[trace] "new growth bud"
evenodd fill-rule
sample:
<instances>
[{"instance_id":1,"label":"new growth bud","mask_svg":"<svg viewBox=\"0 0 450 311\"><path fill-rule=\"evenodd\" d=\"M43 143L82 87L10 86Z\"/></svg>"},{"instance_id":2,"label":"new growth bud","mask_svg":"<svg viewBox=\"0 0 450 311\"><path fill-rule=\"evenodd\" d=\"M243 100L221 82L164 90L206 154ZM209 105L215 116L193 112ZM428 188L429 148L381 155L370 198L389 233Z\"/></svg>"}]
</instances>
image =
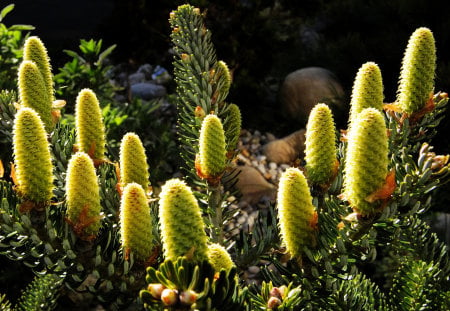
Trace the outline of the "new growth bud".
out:
<instances>
[{"instance_id":1,"label":"new growth bud","mask_svg":"<svg viewBox=\"0 0 450 311\"><path fill-rule=\"evenodd\" d=\"M20 106L31 108L36 111L44 124L47 132L51 132L53 128L53 123L51 111L52 109L52 102L49 98L44 79L37 65L33 61L24 60L20 65L18 71L18 80L19 100Z\"/></svg>"},{"instance_id":2,"label":"new growth bud","mask_svg":"<svg viewBox=\"0 0 450 311\"><path fill-rule=\"evenodd\" d=\"M199 141L199 152L196 163L196 168L199 176L208 180L215 180L221 176L225 170L226 162L225 136L222 123L216 115L210 114L205 117L202 123Z\"/></svg>"},{"instance_id":3,"label":"new growth bud","mask_svg":"<svg viewBox=\"0 0 450 311\"><path fill-rule=\"evenodd\" d=\"M179 257L189 254L194 261L201 261L207 259L207 237L199 205L190 188L182 181L178 179L171 179L164 184L161 189L159 204L159 209L160 227L164 251L164 255L166 259L175 260Z\"/></svg>"},{"instance_id":4,"label":"new growth bud","mask_svg":"<svg viewBox=\"0 0 450 311\"><path fill-rule=\"evenodd\" d=\"M105 131L102 119L102 114L99 102L94 92L89 89L84 89L80 91L76 100L75 112L76 126L76 132L77 134L76 141L79 151L82 151L88 154L95 160L101 160L105 158L106 144Z\"/></svg>"},{"instance_id":5,"label":"new growth bud","mask_svg":"<svg viewBox=\"0 0 450 311\"><path fill-rule=\"evenodd\" d=\"M344 186L344 196L349 202L352 208L361 215L373 215L379 206L378 202L369 202L368 197L383 186L386 181L388 170L388 144L387 133L384 116L381 112L374 108L366 108L360 113L352 126L348 140L348 144L345 167Z\"/></svg>"},{"instance_id":6,"label":"new growth bud","mask_svg":"<svg viewBox=\"0 0 450 311\"><path fill-rule=\"evenodd\" d=\"M37 203L46 203L53 197L53 169L48 141L43 122L35 111L30 108L21 108L15 116L13 132L13 144L15 168L15 172L17 180L17 189L18 193L24 200L28 200Z\"/></svg>"},{"instance_id":7,"label":"new growth bud","mask_svg":"<svg viewBox=\"0 0 450 311\"><path fill-rule=\"evenodd\" d=\"M99 189L97 178L93 161L85 152L77 152L70 159L68 165L66 181L67 221L71 224L74 231L78 236L84 239L89 240L96 236L101 226L101 209Z\"/></svg>"},{"instance_id":8,"label":"new growth bud","mask_svg":"<svg viewBox=\"0 0 450 311\"><path fill-rule=\"evenodd\" d=\"M220 272L223 269L227 271L229 271L235 266L228 251L222 246L219 244L215 243L208 246L208 260L209 262L213 267L216 272Z\"/></svg>"},{"instance_id":9,"label":"new growth bud","mask_svg":"<svg viewBox=\"0 0 450 311\"><path fill-rule=\"evenodd\" d=\"M137 260L145 261L151 256L153 245L152 222L150 210L145 193L141 185L134 183L130 183L125 186L121 201L120 212L120 222L121 244L127 250L131 250L135 256Z\"/></svg>"},{"instance_id":10,"label":"new growth bud","mask_svg":"<svg viewBox=\"0 0 450 311\"><path fill-rule=\"evenodd\" d=\"M336 132L333 117L331 111L327 105L323 104L317 104L312 110L309 117L306 130L305 154L306 168L308 180L315 184L324 184L330 181L336 174Z\"/></svg>"},{"instance_id":11,"label":"new growth bud","mask_svg":"<svg viewBox=\"0 0 450 311\"><path fill-rule=\"evenodd\" d=\"M410 114L423 108L432 94L434 87L434 83L436 64L436 50L434 37L432 33L428 28L423 27L417 29L410 37L404 56L399 81L399 87L397 93L397 101L403 112Z\"/></svg>"},{"instance_id":12,"label":"new growth bud","mask_svg":"<svg viewBox=\"0 0 450 311\"><path fill-rule=\"evenodd\" d=\"M311 245L312 238L317 222L317 214L312 203L312 197L306 179L301 171L296 168L289 168L281 175L277 197L277 203L280 232L282 240L291 256L298 259L301 258L302 250L303 246L307 245Z\"/></svg>"},{"instance_id":13,"label":"new growth bud","mask_svg":"<svg viewBox=\"0 0 450 311\"><path fill-rule=\"evenodd\" d=\"M145 192L147 191L149 184L149 177L147 159L143 145L139 137L133 133L126 133L121 141L120 152L120 178L121 186L124 187L129 183L135 182L142 186Z\"/></svg>"},{"instance_id":14,"label":"new growth bud","mask_svg":"<svg viewBox=\"0 0 450 311\"><path fill-rule=\"evenodd\" d=\"M368 62L361 66L356 76L353 86L350 105L349 128L358 115L363 109L372 107L382 112L384 98L382 77L380 69L376 63Z\"/></svg>"}]
</instances>

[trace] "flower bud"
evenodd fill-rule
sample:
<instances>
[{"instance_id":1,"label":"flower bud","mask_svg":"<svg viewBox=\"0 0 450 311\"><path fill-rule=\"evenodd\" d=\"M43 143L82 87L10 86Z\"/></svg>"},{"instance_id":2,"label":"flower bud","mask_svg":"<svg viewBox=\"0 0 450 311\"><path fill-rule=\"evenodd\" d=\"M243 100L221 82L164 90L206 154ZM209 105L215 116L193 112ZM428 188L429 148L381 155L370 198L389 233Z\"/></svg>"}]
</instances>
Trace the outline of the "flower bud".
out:
<instances>
[{"instance_id":1,"label":"flower bud","mask_svg":"<svg viewBox=\"0 0 450 311\"><path fill-rule=\"evenodd\" d=\"M278 307L282 304L282 302L279 298L275 297L270 297L267 304L267 308L270 309L274 309Z\"/></svg>"},{"instance_id":2,"label":"flower bud","mask_svg":"<svg viewBox=\"0 0 450 311\"><path fill-rule=\"evenodd\" d=\"M198 295L195 291L191 290L188 290L181 292L179 296L180 302L184 305L190 306L196 302Z\"/></svg>"},{"instance_id":3,"label":"flower bud","mask_svg":"<svg viewBox=\"0 0 450 311\"><path fill-rule=\"evenodd\" d=\"M165 286L159 283L151 283L150 285L149 283L147 288L153 298L158 299L158 300L161 299L161 296L164 289L166 289Z\"/></svg>"},{"instance_id":4,"label":"flower bud","mask_svg":"<svg viewBox=\"0 0 450 311\"><path fill-rule=\"evenodd\" d=\"M165 306L171 306L175 305L178 301L178 291L173 289L170 289L166 288L165 290L164 288L161 294L161 300Z\"/></svg>"}]
</instances>

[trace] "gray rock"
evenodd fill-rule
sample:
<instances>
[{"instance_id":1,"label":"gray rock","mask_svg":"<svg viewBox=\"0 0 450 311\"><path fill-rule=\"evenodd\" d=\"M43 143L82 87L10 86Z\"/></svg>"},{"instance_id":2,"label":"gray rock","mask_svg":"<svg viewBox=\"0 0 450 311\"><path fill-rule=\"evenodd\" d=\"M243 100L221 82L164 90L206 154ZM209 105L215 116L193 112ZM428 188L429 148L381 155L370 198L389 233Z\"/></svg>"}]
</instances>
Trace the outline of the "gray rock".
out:
<instances>
[{"instance_id":1,"label":"gray rock","mask_svg":"<svg viewBox=\"0 0 450 311\"><path fill-rule=\"evenodd\" d=\"M131 91L131 95L134 97L140 98L146 100L150 100L156 98L165 96L167 92L165 87L164 86L151 83L136 83L138 84L131 85L130 89Z\"/></svg>"},{"instance_id":2,"label":"gray rock","mask_svg":"<svg viewBox=\"0 0 450 311\"><path fill-rule=\"evenodd\" d=\"M143 64L138 68L137 73L140 73L145 75L145 79L148 80L152 80L153 66L149 64Z\"/></svg>"},{"instance_id":3,"label":"gray rock","mask_svg":"<svg viewBox=\"0 0 450 311\"><path fill-rule=\"evenodd\" d=\"M283 116L289 119L300 122L299 126L301 127L306 125L309 114L312 108L319 103L325 103L329 105L334 114L341 114L341 110L345 110L344 91L342 87L332 72L324 68L318 67L308 67L293 72L287 75L280 89L279 97Z\"/></svg>"},{"instance_id":4,"label":"gray rock","mask_svg":"<svg viewBox=\"0 0 450 311\"><path fill-rule=\"evenodd\" d=\"M171 80L172 78L171 76L166 69L158 65L159 66L156 66L151 77L151 78L155 83L160 84L164 84Z\"/></svg>"},{"instance_id":5,"label":"gray rock","mask_svg":"<svg viewBox=\"0 0 450 311\"><path fill-rule=\"evenodd\" d=\"M128 81L129 85L134 85L140 83L145 82L146 78L144 73L138 72L131 74L128 77Z\"/></svg>"}]
</instances>

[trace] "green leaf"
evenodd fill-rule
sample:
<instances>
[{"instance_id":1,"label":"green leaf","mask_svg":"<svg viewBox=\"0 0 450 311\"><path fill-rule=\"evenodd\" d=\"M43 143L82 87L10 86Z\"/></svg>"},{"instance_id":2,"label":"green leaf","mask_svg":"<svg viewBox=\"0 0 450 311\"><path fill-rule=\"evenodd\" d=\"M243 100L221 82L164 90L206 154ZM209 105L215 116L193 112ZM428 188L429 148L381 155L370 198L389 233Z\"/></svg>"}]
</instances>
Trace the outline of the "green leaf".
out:
<instances>
[{"instance_id":1,"label":"green leaf","mask_svg":"<svg viewBox=\"0 0 450 311\"><path fill-rule=\"evenodd\" d=\"M15 24L17 25L13 25L8 28L9 31L30 31L35 29L35 27L31 25L21 24Z\"/></svg>"},{"instance_id":2,"label":"green leaf","mask_svg":"<svg viewBox=\"0 0 450 311\"><path fill-rule=\"evenodd\" d=\"M8 5L1 10L0 15L0 23L6 15L13 10L15 5L14 4L10 4Z\"/></svg>"},{"instance_id":3,"label":"green leaf","mask_svg":"<svg viewBox=\"0 0 450 311\"><path fill-rule=\"evenodd\" d=\"M100 54L98 58L97 62L93 63L97 66L100 66L108 55L112 53L112 51L116 48L116 44L113 45L109 47Z\"/></svg>"}]
</instances>

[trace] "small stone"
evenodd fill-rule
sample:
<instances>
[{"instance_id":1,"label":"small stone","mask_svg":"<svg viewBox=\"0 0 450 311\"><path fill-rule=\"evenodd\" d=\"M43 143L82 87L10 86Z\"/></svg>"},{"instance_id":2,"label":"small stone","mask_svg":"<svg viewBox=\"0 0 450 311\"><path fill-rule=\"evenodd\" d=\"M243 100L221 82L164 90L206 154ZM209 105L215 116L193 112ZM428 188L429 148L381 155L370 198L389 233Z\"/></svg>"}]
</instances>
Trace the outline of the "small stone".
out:
<instances>
[{"instance_id":1,"label":"small stone","mask_svg":"<svg viewBox=\"0 0 450 311\"><path fill-rule=\"evenodd\" d=\"M146 79L144 73L136 72L137 73L130 74L128 77L128 81L129 85L134 85L136 84L145 82Z\"/></svg>"},{"instance_id":2,"label":"small stone","mask_svg":"<svg viewBox=\"0 0 450 311\"><path fill-rule=\"evenodd\" d=\"M167 92L165 87L160 85L158 85L151 83L147 83L143 82L145 83L138 83L133 85L132 84L130 89L131 91L132 96L146 100L150 100L156 98L165 96Z\"/></svg>"},{"instance_id":3,"label":"small stone","mask_svg":"<svg viewBox=\"0 0 450 311\"><path fill-rule=\"evenodd\" d=\"M260 172L264 175L266 173L266 169L264 165L262 164L258 164L257 167Z\"/></svg>"},{"instance_id":4,"label":"small stone","mask_svg":"<svg viewBox=\"0 0 450 311\"><path fill-rule=\"evenodd\" d=\"M257 158L258 161L264 163L265 162L267 157L264 155L258 155Z\"/></svg>"},{"instance_id":5,"label":"small stone","mask_svg":"<svg viewBox=\"0 0 450 311\"><path fill-rule=\"evenodd\" d=\"M245 157L249 157L250 155L250 151L249 153L248 149L243 149L242 151L241 149L241 154L245 156Z\"/></svg>"},{"instance_id":6,"label":"small stone","mask_svg":"<svg viewBox=\"0 0 450 311\"><path fill-rule=\"evenodd\" d=\"M153 66L147 63L142 65L138 68L137 73L143 74L144 75L146 80L150 80L152 79L153 67Z\"/></svg>"}]
</instances>

